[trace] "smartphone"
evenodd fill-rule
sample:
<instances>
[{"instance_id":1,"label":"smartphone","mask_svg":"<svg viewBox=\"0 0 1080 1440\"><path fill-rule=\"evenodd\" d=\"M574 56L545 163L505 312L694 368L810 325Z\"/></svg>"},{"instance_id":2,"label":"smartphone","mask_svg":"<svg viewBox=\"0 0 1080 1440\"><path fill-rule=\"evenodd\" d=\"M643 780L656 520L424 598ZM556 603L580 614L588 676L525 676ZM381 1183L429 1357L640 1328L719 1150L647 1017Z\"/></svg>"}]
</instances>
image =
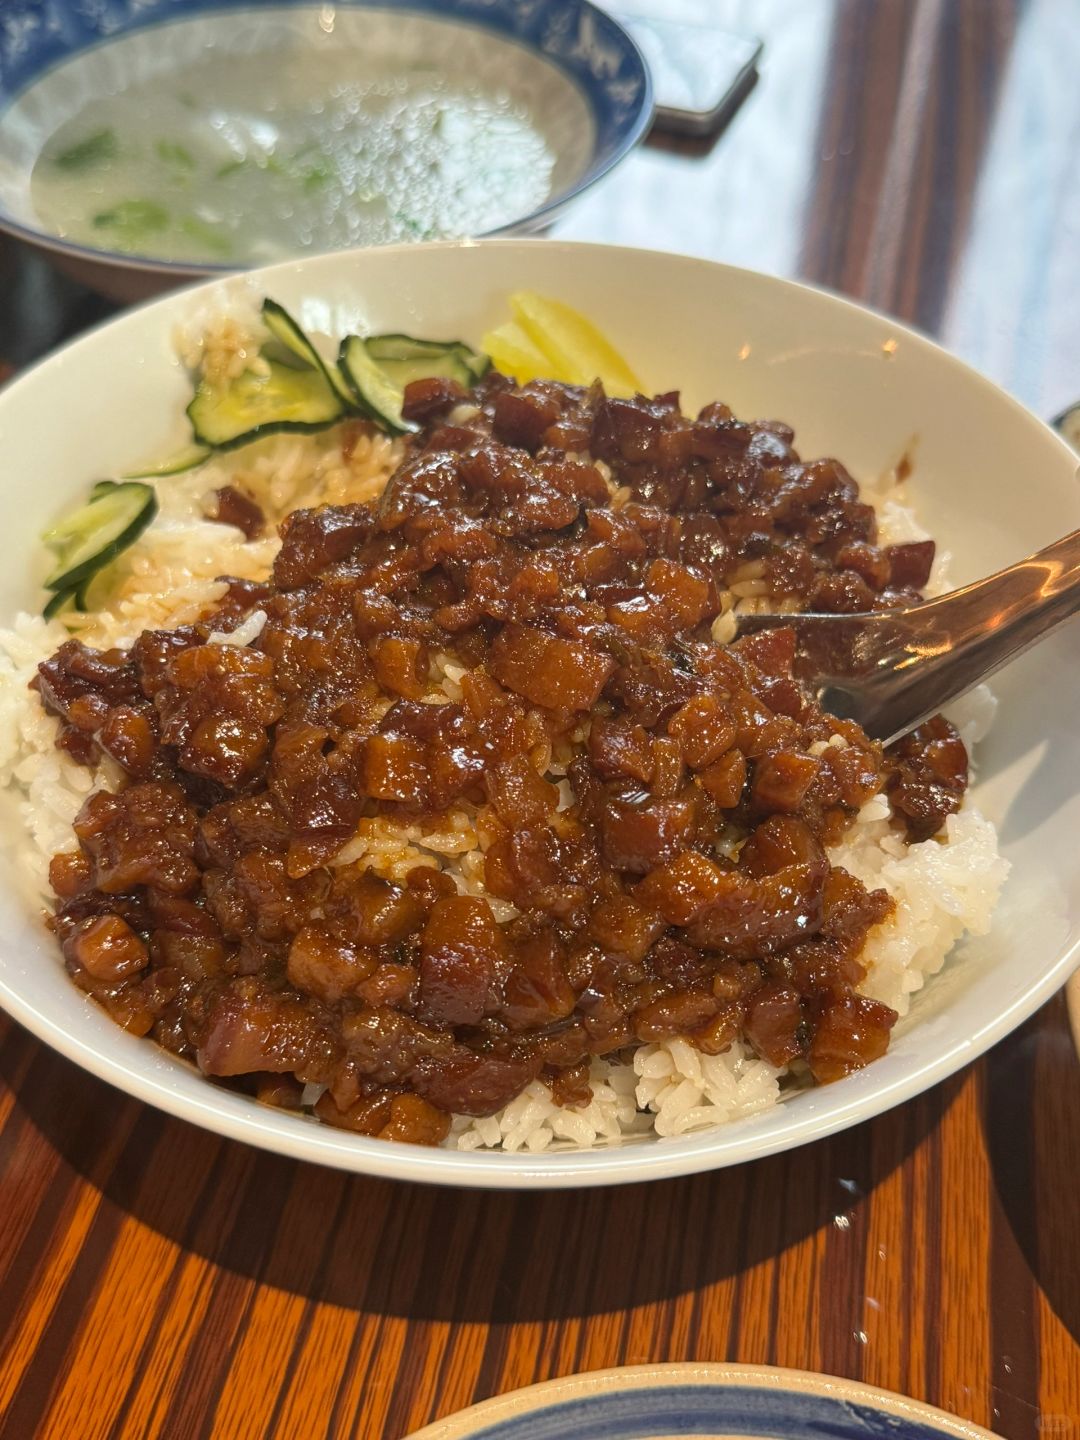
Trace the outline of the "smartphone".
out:
<instances>
[{"instance_id":1,"label":"smartphone","mask_svg":"<svg viewBox=\"0 0 1080 1440\"><path fill-rule=\"evenodd\" d=\"M708 136L718 133L730 120L757 80L757 63L763 48L761 40L708 26L618 13L614 15L640 46L652 73L656 105L654 128L685 135Z\"/></svg>"}]
</instances>

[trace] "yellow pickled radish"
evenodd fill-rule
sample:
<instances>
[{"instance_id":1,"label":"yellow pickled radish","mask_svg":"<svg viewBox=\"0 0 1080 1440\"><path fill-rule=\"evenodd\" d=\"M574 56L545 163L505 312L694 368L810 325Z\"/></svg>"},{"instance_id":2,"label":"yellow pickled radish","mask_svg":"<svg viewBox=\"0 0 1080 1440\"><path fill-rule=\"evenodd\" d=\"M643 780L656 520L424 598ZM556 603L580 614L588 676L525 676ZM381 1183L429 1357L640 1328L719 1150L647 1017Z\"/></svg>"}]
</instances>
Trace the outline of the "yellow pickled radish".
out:
<instances>
[{"instance_id":1,"label":"yellow pickled radish","mask_svg":"<svg viewBox=\"0 0 1080 1440\"><path fill-rule=\"evenodd\" d=\"M590 321L569 306L527 290L510 295L510 306L515 319L534 346L548 357L551 365L547 373L548 377L570 383L588 385L598 377L609 394L631 396L641 389L640 383L623 358Z\"/></svg>"},{"instance_id":2,"label":"yellow pickled radish","mask_svg":"<svg viewBox=\"0 0 1080 1440\"><path fill-rule=\"evenodd\" d=\"M551 361L547 355L536 347L524 330L514 322L510 321L485 334L481 341L481 349L489 355L495 368L522 384L537 378L560 378L553 373Z\"/></svg>"}]
</instances>

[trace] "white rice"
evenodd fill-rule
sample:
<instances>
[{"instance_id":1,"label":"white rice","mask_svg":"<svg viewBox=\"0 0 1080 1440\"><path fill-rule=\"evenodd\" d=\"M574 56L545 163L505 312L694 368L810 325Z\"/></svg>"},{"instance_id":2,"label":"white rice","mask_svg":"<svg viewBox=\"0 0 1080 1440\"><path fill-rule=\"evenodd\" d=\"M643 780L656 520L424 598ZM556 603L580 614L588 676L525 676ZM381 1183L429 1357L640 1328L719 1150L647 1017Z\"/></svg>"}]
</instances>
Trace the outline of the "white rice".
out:
<instances>
[{"instance_id":1,"label":"white rice","mask_svg":"<svg viewBox=\"0 0 1080 1440\"><path fill-rule=\"evenodd\" d=\"M842 843L829 852L831 861L849 871L869 889L884 888L895 901L894 913L871 932L861 959L868 971L863 991L904 1014L909 1010L910 996L941 969L950 950L966 931L974 935L986 934L1009 864L997 854L997 832L971 805L947 819L944 836L908 846L890 827L888 802L880 795L863 807L856 824Z\"/></svg>"},{"instance_id":2,"label":"white rice","mask_svg":"<svg viewBox=\"0 0 1080 1440\"><path fill-rule=\"evenodd\" d=\"M377 496L401 451L383 436L361 434L348 460L343 457L340 431L312 437L277 437L158 484L160 516L110 571L108 600L98 612L61 623L21 614L0 636L0 785L10 790L32 845L18 847L17 863L28 892L47 904L49 858L76 845L71 823L90 792L121 783L120 770L107 760L89 770L55 747L56 725L27 688L38 663L75 631L92 646L127 645L143 630L189 623L223 596L222 574L257 580L268 575L277 549L276 522L297 506L370 501ZM678 1136L763 1111L790 1092L793 1078L757 1057L740 1041L720 1056L705 1056L684 1040L639 1046L631 1055L591 1061L592 1100L581 1108L559 1107L547 1085L537 1079L498 1115L479 1120L456 1116L446 1145L460 1149L544 1150L549 1147L611 1145L642 1135ZM949 820L943 837L908 846L891 830L885 798L871 800L830 858L871 887L884 887L896 902L895 913L871 933L863 958L869 969L864 991L904 1013L927 977L938 972L962 933L985 934L1008 866L997 854L995 829L970 805ZM483 809L462 804L429 830L370 817L336 859L399 880L418 865L445 867L463 893L483 895ZM250 543L235 529L206 519L209 497L227 483L253 496L268 518L268 535ZM713 627L717 640L733 639L736 611L769 605L760 568L751 564L730 579L723 612ZM879 503L883 544L921 538L924 534L894 493ZM993 713L993 700L985 689L956 707L955 718L969 744L981 736ZM445 655L434 657L430 701L459 698L462 668ZM250 645L267 620L257 608L232 632L211 636L222 644ZM236 335L208 341L192 361L225 366ZM570 802L563 754L537 762L560 788L560 809ZM487 896L500 922L515 915L514 906ZM934 585L944 584L944 559L935 567Z\"/></svg>"},{"instance_id":3,"label":"white rice","mask_svg":"<svg viewBox=\"0 0 1080 1440\"><path fill-rule=\"evenodd\" d=\"M159 513L142 537L113 564L94 586L106 592L105 604L85 616L65 616L65 625L91 646L129 645L143 629L172 627L192 622L223 596L226 588L216 577L224 575L255 581L267 577L280 544L276 531L281 518L294 509L322 504L366 503L377 497L401 453L401 444L376 433L360 433L349 458L343 458L340 430L315 436L276 436L246 447L237 456L217 458L195 470L156 482ZM206 518L216 490L229 484L255 499L267 519L266 534L249 542L239 530Z\"/></svg>"},{"instance_id":4,"label":"white rice","mask_svg":"<svg viewBox=\"0 0 1080 1440\"><path fill-rule=\"evenodd\" d=\"M33 844L14 847L19 880L28 893L43 900L49 894L48 865L53 854L78 848L71 825L90 792L102 788L116 788L123 780L123 771L105 756L94 769L78 765L67 753L56 748L57 721L47 715L28 685L36 674L38 662L53 652L69 635L59 622L21 613L10 630L0 629L0 783L12 793L19 818Z\"/></svg>"},{"instance_id":5,"label":"white rice","mask_svg":"<svg viewBox=\"0 0 1080 1440\"><path fill-rule=\"evenodd\" d=\"M269 373L269 368L259 352L268 335L261 313L262 298L245 278L239 278L232 283L229 303L224 309L216 298L209 306L192 312L183 324L177 326L173 335L174 349L184 365L191 371L200 373L212 384L221 384L250 370L254 373Z\"/></svg>"},{"instance_id":6,"label":"white rice","mask_svg":"<svg viewBox=\"0 0 1080 1440\"><path fill-rule=\"evenodd\" d=\"M832 849L829 857L872 888L885 888L896 903L895 913L871 932L861 959L869 971L862 991L906 1015L912 994L941 969L950 950L963 934L985 935L1009 866L998 854L995 828L970 804L946 822L945 842L936 838L909 846L888 826L888 803L879 796L864 806L843 844ZM592 1146L651 1130L661 1137L678 1136L757 1113L779 1102L793 1087L781 1088L786 1074L757 1057L741 1041L719 1056L706 1056L683 1039L640 1046L627 1061L593 1061L594 1099L585 1109L570 1112L580 1117L572 1137L565 1132L566 1110L557 1105L548 1086L536 1080L528 1087L529 1109L523 1110L521 1096L497 1116L471 1122L456 1120L447 1143L462 1149L491 1148L540 1150L563 1138Z\"/></svg>"}]
</instances>

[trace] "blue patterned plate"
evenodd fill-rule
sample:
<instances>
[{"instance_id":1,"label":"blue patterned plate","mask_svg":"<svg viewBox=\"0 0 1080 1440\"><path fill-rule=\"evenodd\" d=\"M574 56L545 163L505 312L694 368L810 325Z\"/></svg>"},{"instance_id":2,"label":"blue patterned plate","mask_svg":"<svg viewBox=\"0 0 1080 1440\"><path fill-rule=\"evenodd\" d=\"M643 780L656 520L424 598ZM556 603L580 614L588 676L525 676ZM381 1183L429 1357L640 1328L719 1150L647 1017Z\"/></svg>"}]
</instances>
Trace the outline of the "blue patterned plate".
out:
<instances>
[{"instance_id":1,"label":"blue patterned plate","mask_svg":"<svg viewBox=\"0 0 1080 1440\"><path fill-rule=\"evenodd\" d=\"M218 55L238 73L241 64L265 55L273 106L297 84L294 60L334 93L327 66L353 74L365 59L375 79L391 85L399 67L506 98L544 146L545 183L522 181L512 194L489 179L492 203L452 233L525 233L545 227L556 213L613 167L643 135L652 115L652 92L647 67L633 40L617 22L587 0L341 0L329 5L306 0L44 0L0 0L0 227L49 250L85 279L125 299L189 278L260 262L222 249L183 260L149 234L136 245L115 242L108 230L65 238L39 217L30 186L34 165L50 137L81 114L84 106L135 88L168 91L169 77ZM186 103L220 134L235 118L213 107L219 91L205 88ZM319 251L358 243L328 232L320 237L318 217L300 249ZM219 197L181 173L176 182L211 210ZM275 117L259 106L248 116L242 99L236 114L267 130ZM507 152L492 139L491 172L478 161L473 176L495 175ZM371 114L363 108L350 124L370 126ZM262 198L256 213L283 202ZM219 184L207 170L206 186Z\"/></svg>"},{"instance_id":2,"label":"blue patterned plate","mask_svg":"<svg viewBox=\"0 0 1080 1440\"><path fill-rule=\"evenodd\" d=\"M481 1403L417 1432L409 1440L668 1440L692 1436L704 1440L913 1440L994 1440L988 1431L915 1401L843 1379L775 1368L716 1364L672 1364L607 1370L551 1381Z\"/></svg>"}]
</instances>

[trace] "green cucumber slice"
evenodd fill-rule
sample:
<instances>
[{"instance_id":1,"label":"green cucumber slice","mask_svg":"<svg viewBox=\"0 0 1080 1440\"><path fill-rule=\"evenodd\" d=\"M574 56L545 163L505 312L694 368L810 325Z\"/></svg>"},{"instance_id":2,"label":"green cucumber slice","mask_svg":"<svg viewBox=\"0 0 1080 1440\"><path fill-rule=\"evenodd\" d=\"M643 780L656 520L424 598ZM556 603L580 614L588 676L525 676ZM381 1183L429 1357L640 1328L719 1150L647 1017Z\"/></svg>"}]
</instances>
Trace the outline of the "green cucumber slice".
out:
<instances>
[{"instance_id":1,"label":"green cucumber slice","mask_svg":"<svg viewBox=\"0 0 1080 1440\"><path fill-rule=\"evenodd\" d=\"M44 583L47 589L57 592L75 592L95 573L133 543L149 524L157 512L158 502L152 487L136 482L121 483L99 482L88 503L70 514L42 536L43 543L57 555L56 565Z\"/></svg>"},{"instance_id":2,"label":"green cucumber slice","mask_svg":"<svg viewBox=\"0 0 1080 1440\"><path fill-rule=\"evenodd\" d=\"M355 400L350 389L336 366L325 361L293 317L276 301L266 297L262 306L262 320L284 355L267 354L265 347L263 353L267 358L294 368L293 359L299 359L305 367L320 371L348 408L355 408Z\"/></svg>"},{"instance_id":3,"label":"green cucumber slice","mask_svg":"<svg viewBox=\"0 0 1080 1440\"><path fill-rule=\"evenodd\" d=\"M261 313L264 324L276 341L294 356L300 359L308 369L322 369L321 359L301 328L284 307L267 297L263 302Z\"/></svg>"},{"instance_id":4,"label":"green cucumber slice","mask_svg":"<svg viewBox=\"0 0 1080 1440\"><path fill-rule=\"evenodd\" d=\"M99 592L98 603L90 598L91 589L98 585L109 566L105 566L105 570L95 572L85 577L77 586L57 592L50 599L43 612L45 619L73 607L77 613L85 613L100 609L107 597L109 586L108 579L104 583L105 588Z\"/></svg>"},{"instance_id":5,"label":"green cucumber slice","mask_svg":"<svg viewBox=\"0 0 1080 1440\"><path fill-rule=\"evenodd\" d=\"M117 582L116 564L110 562L82 580L77 588L74 601L76 610L80 612L96 612L104 608Z\"/></svg>"},{"instance_id":6,"label":"green cucumber slice","mask_svg":"<svg viewBox=\"0 0 1080 1440\"><path fill-rule=\"evenodd\" d=\"M488 373L492 366L491 357L483 352L476 352L466 349L463 359L472 377L473 386Z\"/></svg>"},{"instance_id":7,"label":"green cucumber slice","mask_svg":"<svg viewBox=\"0 0 1080 1440\"><path fill-rule=\"evenodd\" d=\"M84 613L100 609L107 597L110 586L110 577L106 576L107 566L102 570L96 571L87 576L74 587L64 589L53 594L43 610L43 618L52 618L73 606L75 612ZM95 598L90 592L100 583L103 587Z\"/></svg>"},{"instance_id":8,"label":"green cucumber slice","mask_svg":"<svg viewBox=\"0 0 1080 1440\"><path fill-rule=\"evenodd\" d=\"M208 447L201 445L188 445L178 452L155 464L126 473L123 478L129 480L174 476L196 468L202 464L209 458L211 451Z\"/></svg>"},{"instance_id":9,"label":"green cucumber slice","mask_svg":"<svg viewBox=\"0 0 1080 1440\"><path fill-rule=\"evenodd\" d=\"M220 450L231 449L266 435L281 432L309 432L324 429L343 417L346 408L322 369L291 369L274 360L267 360L268 373L264 375L248 370L219 388L201 381L187 410L196 442Z\"/></svg>"},{"instance_id":10,"label":"green cucumber slice","mask_svg":"<svg viewBox=\"0 0 1080 1440\"><path fill-rule=\"evenodd\" d=\"M373 358L380 361L421 359L429 357L438 357L456 349L465 348L462 341L435 341L411 336L401 332L388 332L381 334L365 337L365 341Z\"/></svg>"},{"instance_id":11,"label":"green cucumber slice","mask_svg":"<svg viewBox=\"0 0 1080 1440\"><path fill-rule=\"evenodd\" d=\"M490 367L490 357L475 352L462 341L443 342L424 340L403 334L387 334L370 337L366 340L367 354L403 388L412 380L435 377L452 379L470 390L476 382Z\"/></svg>"},{"instance_id":12,"label":"green cucumber slice","mask_svg":"<svg viewBox=\"0 0 1080 1440\"><path fill-rule=\"evenodd\" d=\"M441 378L453 380L467 390L471 389L474 383L472 375L457 352L450 352L426 359L375 360L381 370L403 390L412 381L430 378Z\"/></svg>"},{"instance_id":13,"label":"green cucumber slice","mask_svg":"<svg viewBox=\"0 0 1080 1440\"><path fill-rule=\"evenodd\" d=\"M345 337L339 349L338 365L361 407L379 426L393 434L414 433L419 427L402 417L403 389L370 355L364 338L353 335Z\"/></svg>"},{"instance_id":14,"label":"green cucumber slice","mask_svg":"<svg viewBox=\"0 0 1080 1440\"><path fill-rule=\"evenodd\" d=\"M71 603L77 600L78 587L59 591L52 595L42 611L43 618L50 619L54 618L66 610Z\"/></svg>"}]
</instances>

